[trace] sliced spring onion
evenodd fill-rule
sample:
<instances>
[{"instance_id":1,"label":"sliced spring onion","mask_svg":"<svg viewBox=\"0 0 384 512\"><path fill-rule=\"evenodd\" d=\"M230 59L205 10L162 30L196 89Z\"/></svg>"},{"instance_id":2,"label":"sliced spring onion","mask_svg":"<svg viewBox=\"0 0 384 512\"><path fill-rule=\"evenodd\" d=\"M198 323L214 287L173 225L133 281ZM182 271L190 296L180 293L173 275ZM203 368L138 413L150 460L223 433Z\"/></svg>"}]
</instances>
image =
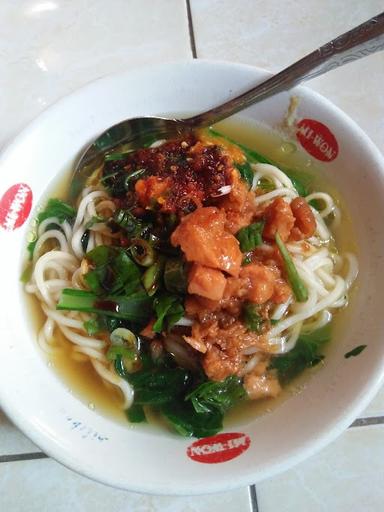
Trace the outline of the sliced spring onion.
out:
<instances>
[{"instance_id":1,"label":"sliced spring onion","mask_svg":"<svg viewBox=\"0 0 384 512\"><path fill-rule=\"evenodd\" d=\"M121 356L125 369L129 373L137 371L140 367L139 343L137 338L133 332L128 329L121 327L114 330L110 335L111 344L112 344L107 353L107 359L114 361L116 360L117 356Z\"/></svg>"},{"instance_id":2,"label":"sliced spring onion","mask_svg":"<svg viewBox=\"0 0 384 512\"><path fill-rule=\"evenodd\" d=\"M156 261L146 270L142 276L142 283L147 293L150 297L153 296L158 289L163 268L163 262L160 258L160 260Z\"/></svg>"},{"instance_id":3,"label":"sliced spring onion","mask_svg":"<svg viewBox=\"0 0 384 512\"><path fill-rule=\"evenodd\" d=\"M104 158L106 162L109 161L113 161L122 160L126 158L127 158L128 155L134 151L132 149L131 151L116 153L107 154Z\"/></svg>"},{"instance_id":4,"label":"sliced spring onion","mask_svg":"<svg viewBox=\"0 0 384 512\"><path fill-rule=\"evenodd\" d=\"M110 335L110 339L113 346L122 346L127 345L132 348L136 349L137 345L137 338L133 332L128 329L120 327L115 329Z\"/></svg>"},{"instance_id":5,"label":"sliced spring onion","mask_svg":"<svg viewBox=\"0 0 384 512\"><path fill-rule=\"evenodd\" d=\"M127 175L124 181L124 186L126 190L128 190L133 180L136 180L143 175L146 171L146 169L144 169L140 168L142 169L137 169L131 173Z\"/></svg>"},{"instance_id":6,"label":"sliced spring onion","mask_svg":"<svg viewBox=\"0 0 384 512\"><path fill-rule=\"evenodd\" d=\"M136 236L142 229L142 223L127 210L119 209L115 211L113 219L116 224L117 224L126 231L128 235L132 236Z\"/></svg>"},{"instance_id":7,"label":"sliced spring onion","mask_svg":"<svg viewBox=\"0 0 384 512\"><path fill-rule=\"evenodd\" d=\"M298 302L306 302L308 299L308 291L304 283L300 277L295 266L293 261L289 253L278 232L276 232L275 236L275 240L284 262L285 268L287 274L288 280L291 286L295 297Z\"/></svg>"},{"instance_id":8,"label":"sliced spring onion","mask_svg":"<svg viewBox=\"0 0 384 512\"><path fill-rule=\"evenodd\" d=\"M150 267L154 263L155 259L155 252L153 248L146 240L140 239L133 239L130 247L130 251L132 256L136 263L142 266L146 267Z\"/></svg>"}]
</instances>

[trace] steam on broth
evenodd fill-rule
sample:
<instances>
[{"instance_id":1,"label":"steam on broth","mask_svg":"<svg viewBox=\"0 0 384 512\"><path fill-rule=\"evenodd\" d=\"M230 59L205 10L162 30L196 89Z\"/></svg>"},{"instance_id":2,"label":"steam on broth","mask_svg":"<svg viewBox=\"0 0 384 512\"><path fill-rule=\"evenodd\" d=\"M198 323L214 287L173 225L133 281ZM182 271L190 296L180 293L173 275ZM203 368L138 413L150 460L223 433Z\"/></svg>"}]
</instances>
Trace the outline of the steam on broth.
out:
<instances>
[{"instance_id":1,"label":"steam on broth","mask_svg":"<svg viewBox=\"0 0 384 512\"><path fill-rule=\"evenodd\" d=\"M254 403L268 405L279 402L292 381L306 369L317 365L322 359L335 314L347 305L348 293L357 273L357 261L348 234L348 218L336 193L311 170L311 163L296 147L264 129L226 122L182 139L148 142L145 147L106 154L104 166L96 170L74 204L52 198L38 214L34 239L28 246L31 259L27 273L26 292L37 300L41 316L37 342L64 378L91 406L123 418L122 410L133 423L160 416L181 435L203 437L220 431L225 413L238 410L255 412Z\"/></svg>"}]
</instances>

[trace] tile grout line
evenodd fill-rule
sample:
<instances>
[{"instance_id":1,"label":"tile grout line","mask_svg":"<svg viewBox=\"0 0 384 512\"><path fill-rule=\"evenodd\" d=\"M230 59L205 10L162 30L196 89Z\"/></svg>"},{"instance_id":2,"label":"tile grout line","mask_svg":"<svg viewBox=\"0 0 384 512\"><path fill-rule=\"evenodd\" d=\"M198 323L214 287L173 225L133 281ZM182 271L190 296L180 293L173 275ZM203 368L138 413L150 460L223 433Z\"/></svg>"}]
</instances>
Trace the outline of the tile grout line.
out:
<instances>
[{"instance_id":1,"label":"tile grout line","mask_svg":"<svg viewBox=\"0 0 384 512\"><path fill-rule=\"evenodd\" d=\"M258 502L257 497L257 493L255 484L253 484L248 487L250 498L251 505L252 509L252 512L259 512Z\"/></svg>"},{"instance_id":2,"label":"tile grout line","mask_svg":"<svg viewBox=\"0 0 384 512\"><path fill-rule=\"evenodd\" d=\"M377 416L373 417L367 417L357 418L349 427L349 428L356 427L362 427L376 425L384 424L384 416Z\"/></svg>"},{"instance_id":3,"label":"tile grout line","mask_svg":"<svg viewBox=\"0 0 384 512\"><path fill-rule=\"evenodd\" d=\"M29 453L25 453L9 455L4 455L0 456L0 463L4 463L20 461L32 460L39 459L48 458L48 457L45 453L41 452L33 452Z\"/></svg>"},{"instance_id":4,"label":"tile grout line","mask_svg":"<svg viewBox=\"0 0 384 512\"><path fill-rule=\"evenodd\" d=\"M190 0L186 0L186 5L188 21L189 36L190 40L190 44L192 55L192 56L195 60L197 57L196 45L194 31L192 15L190 3Z\"/></svg>"}]
</instances>

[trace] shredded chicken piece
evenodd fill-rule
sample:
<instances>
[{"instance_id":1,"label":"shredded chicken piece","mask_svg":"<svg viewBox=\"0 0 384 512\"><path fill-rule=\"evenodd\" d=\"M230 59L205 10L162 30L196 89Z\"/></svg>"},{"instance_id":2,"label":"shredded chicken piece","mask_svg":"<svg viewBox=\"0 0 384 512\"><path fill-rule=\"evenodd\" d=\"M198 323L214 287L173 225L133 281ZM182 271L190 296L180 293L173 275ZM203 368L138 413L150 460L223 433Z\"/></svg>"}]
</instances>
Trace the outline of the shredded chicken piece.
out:
<instances>
[{"instance_id":1,"label":"shredded chicken piece","mask_svg":"<svg viewBox=\"0 0 384 512\"><path fill-rule=\"evenodd\" d=\"M189 272L188 281L188 292L191 294L195 294L216 301L222 299L226 284L226 280L223 274L220 270L209 268L199 264L194 264Z\"/></svg>"},{"instance_id":2,"label":"shredded chicken piece","mask_svg":"<svg viewBox=\"0 0 384 512\"><path fill-rule=\"evenodd\" d=\"M295 223L295 219L290 206L282 197L277 197L267 208L265 212L265 224L263 232L263 238L270 240L275 240L275 234L278 232L281 238L284 242L288 240L291 231Z\"/></svg>"},{"instance_id":3,"label":"shredded chicken piece","mask_svg":"<svg viewBox=\"0 0 384 512\"><path fill-rule=\"evenodd\" d=\"M256 208L254 200L254 195L248 190L246 185L241 179L239 173L236 169L233 169L230 176L231 192L219 200L219 207L226 211L226 221L225 226L227 230L234 234L235 234L243 227L248 226L251 222L256 212Z\"/></svg>"},{"instance_id":4,"label":"shredded chicken piece","mask_svg":"<svg viewBox=\"0 0 384 512\"><path fill-rule=\"evenodd\" d=\"M187 261L199 263L204 266L224 271L235 276L239 274L242 258L238 240L230 233L225 230L225 212L214 207L203 207L196 210L192 213L183 217L180 224L171 235L171 243L175 246L180 245Z\"/></svg>"},{"instance_id":5,"label":"shredded chicken piece","mask_svg":"<svg viewBox=\"0 0 384 512\"><path fill-rule=\"evenodd\" d=\"M315 233L316 227L316 221L313 213L310 207L304 198L300 197L296 197L290 204L291 209L293 214L295 218L295 223L293 228L290 234L290 239L295 240L302 240L306 238L310 237Z\"/></svg>"}]
</instances>

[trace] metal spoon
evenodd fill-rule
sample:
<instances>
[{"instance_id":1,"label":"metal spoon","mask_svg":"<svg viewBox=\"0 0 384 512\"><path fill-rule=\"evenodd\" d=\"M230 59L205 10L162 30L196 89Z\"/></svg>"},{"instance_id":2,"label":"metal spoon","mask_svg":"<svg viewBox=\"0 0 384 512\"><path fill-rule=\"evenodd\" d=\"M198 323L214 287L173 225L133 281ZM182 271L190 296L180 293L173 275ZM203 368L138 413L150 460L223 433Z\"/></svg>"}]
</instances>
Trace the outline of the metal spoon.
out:
<instances>
[{"instance_id":1,"label":"metal spoon","mask_svg":"<svg viewBox=\"0 0 384 512\"><path fill-rule=\"evenodd\" d=\"M299 83L320 75L343 65L384 49L384 12L334 39L255 87L223 104L195 116L185 119L168 119L156 117L144 117L125 120L107 129L90 144L79 159L74 172L70 189L70 197L75 197L84 185L91 172L103 162L103 155L124 145L128 144L132 147L140 147L140 141L154 134L160 139L176 136L195 129L209 126L277 93L291 88Z\"/></svg>"}]
</instances>

